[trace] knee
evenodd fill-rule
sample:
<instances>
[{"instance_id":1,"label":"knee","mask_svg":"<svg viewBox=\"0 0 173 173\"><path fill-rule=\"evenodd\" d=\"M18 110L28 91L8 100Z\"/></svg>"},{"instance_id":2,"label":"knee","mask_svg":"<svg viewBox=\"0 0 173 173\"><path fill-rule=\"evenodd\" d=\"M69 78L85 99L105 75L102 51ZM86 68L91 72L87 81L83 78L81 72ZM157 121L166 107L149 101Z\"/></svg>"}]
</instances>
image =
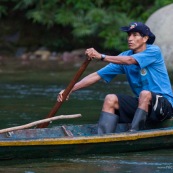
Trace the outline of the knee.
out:
<instances>
[{"instance_id":1,"label":"knee","mask_svg":"<svg viewBox=\"0 0 173 173\"><path fill-rule=\"evenodd\" d=\"M105 98L104 103L105 103L111 106L112 105L116 105L114 104L118 103L118 99L116 95L114 94L108 94Z\"/></svg>"},{"instance_id":2,"label":"knee","mask_svg":"<svg viewBox=\"0 0 173 173\"><path fill-rule=\"evenodd\" d=\"M145 90L141 91L141 92L139 96L139 101L150 101L152 97L151 92L146 90Z\"/></svg>"}]
</instances>

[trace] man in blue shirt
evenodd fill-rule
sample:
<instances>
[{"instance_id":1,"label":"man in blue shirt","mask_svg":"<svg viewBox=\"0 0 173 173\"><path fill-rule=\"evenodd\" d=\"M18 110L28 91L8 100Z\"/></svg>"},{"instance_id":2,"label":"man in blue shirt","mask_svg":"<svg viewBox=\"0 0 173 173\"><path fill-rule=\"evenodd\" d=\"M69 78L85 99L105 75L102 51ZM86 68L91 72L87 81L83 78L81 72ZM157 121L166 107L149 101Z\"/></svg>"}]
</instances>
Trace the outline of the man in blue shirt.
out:
<instances>
[{"instance_id":1,"label":"man in blue shirt","mask_svg":"<svg viewBox=\"0 0 173 173\"><path fill-rule=\"evenodd\" d=\"M155 35L151 32L149 27L144 24L140 22L133 22L129 26L121 27L121 30L128 33L127 39L129 48L128 51L123 52L117 56L111 56L99 53L94 48L90 48L86 50L86 55L91 59L99 59L106 62L110 63L98 71L91 74L87 76L77 83L75 85L72 90L72 92L77 90L88 86L102 79L109 83L116 75L122 74L126 74L129 84L132 90L136 97L131 96L116 94L108 94L105 98L103 106L98 125L98 133L101 134L107 133L111 133L115 132L116 126L118 122L125 123L132 123L130 131L136 131L144 129L146 120L149 119L152 121L159 122L171 117L172 115L173 95L169 78L162 54L158 46L152 44L155 39ZM58 101L62 101L63 95L63 91L61 91L58 97Z\"/></svg>"}]
</instances>

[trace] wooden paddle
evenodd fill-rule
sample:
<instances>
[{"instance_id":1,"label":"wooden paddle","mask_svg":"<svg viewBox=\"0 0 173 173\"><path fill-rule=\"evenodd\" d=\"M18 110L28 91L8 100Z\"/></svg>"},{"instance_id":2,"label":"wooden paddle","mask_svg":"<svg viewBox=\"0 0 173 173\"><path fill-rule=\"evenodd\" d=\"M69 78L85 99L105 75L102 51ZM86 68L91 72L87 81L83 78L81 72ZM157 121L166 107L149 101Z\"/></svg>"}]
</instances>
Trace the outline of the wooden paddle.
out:
<instances>
[{"instance_id":1,"label":"wooden paddle","mask_svg":"<svg viewBox=\"0 0 173 173\"><path fill-rule=\"evenodd\" d=\"M50 118L54 116L61 106L63 102L64 102L71 91L76 82L77 82L85 70L91 60L87 59L86 59L79 69L76 74L71 81L65 90L63 94L63 100L64 101L60 102L57 101L53 108L50 112L46 118ZM40 124L35 128L46 128L49 124L51 122L48 122Z\"/></svg>"}]
</instances>

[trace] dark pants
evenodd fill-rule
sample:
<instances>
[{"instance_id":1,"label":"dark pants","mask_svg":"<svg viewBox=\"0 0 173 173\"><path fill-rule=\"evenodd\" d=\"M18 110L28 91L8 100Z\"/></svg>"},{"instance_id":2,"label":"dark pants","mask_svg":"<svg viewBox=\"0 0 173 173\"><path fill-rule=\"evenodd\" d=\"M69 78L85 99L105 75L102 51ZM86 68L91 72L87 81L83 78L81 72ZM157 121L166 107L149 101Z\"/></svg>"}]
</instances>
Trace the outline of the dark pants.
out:
<instances>
[{"instance_id":1,"label":"dark pants","mask_svg":"<svg viewBox=\"0 0 173 173\"><path fill-rule=\"evenodd\" d=\"M172 116L173 116L172 106L169 101L165 98L152 92L152 98L148 113L147 120L156 121L154 122L159 122L169 118ZM119 105L119 110L115 110L115 114L119 115L119 122L122 123L131 123L132 121L137 108L138 108L138 99L139 98L130 96L117 94Z\"/></svg>"}]
</instances>

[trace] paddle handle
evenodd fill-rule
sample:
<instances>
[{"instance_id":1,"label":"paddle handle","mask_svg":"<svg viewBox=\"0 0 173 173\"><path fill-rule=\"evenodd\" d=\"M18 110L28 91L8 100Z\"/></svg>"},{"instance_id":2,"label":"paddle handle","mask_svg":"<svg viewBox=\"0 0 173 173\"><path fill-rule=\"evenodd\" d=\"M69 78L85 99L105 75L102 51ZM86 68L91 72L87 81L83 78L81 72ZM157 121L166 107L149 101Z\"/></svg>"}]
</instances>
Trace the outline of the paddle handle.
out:
<instances>
[{"instance_id":1,"label":"paddle handle","mask_svg":"<svg viewBox=\"0 0 173 173\"><path fill-rule=\"evenodd\" d=\"M59 102L57 101L53 108L50 112L46 118L50 118L54 116L61 106L66 99L69 94L77 81L78 81L81 76L87 67L90 61L91 61L90 59L86 59L81 66L71 81L65 90L63 94L63 98L62 102ZM51 122L48 122L40 124L35 128L46 128L49 124Z\"/></svg>"}]
</instances>

